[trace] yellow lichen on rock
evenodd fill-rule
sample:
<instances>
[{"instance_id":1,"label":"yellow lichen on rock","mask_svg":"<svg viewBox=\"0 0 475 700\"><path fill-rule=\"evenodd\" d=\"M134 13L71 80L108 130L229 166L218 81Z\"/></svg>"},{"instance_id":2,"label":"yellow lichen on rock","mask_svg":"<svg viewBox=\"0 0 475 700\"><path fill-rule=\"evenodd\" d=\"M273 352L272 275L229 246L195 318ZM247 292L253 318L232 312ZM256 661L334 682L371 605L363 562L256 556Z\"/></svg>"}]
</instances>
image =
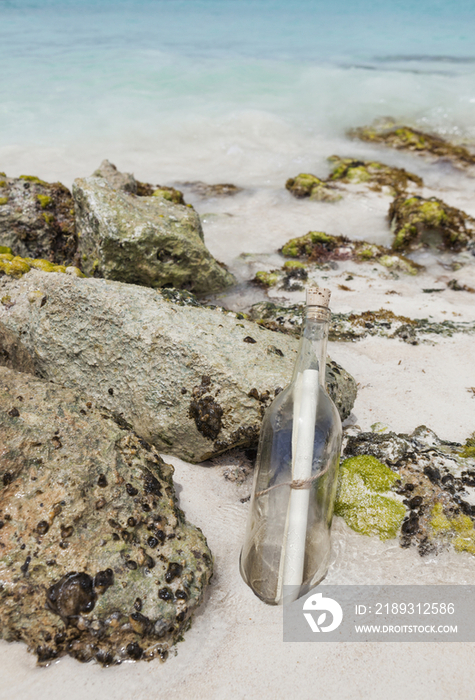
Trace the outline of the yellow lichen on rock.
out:
<instances>
[{"instance_id":1,"label":"yellow lichen on rock","mask_svg":"<svg viewBox=\"0 0 475 700\"><path fill-rule=\"evenodd\" d=\"M15 256L10 253L0 253L0 271L10 276L18 278L29 272L31 268L38 269L44 272L54 272L65 273L79 277L86 277L79 268L72 266L57 265L45 259Z\"/></svg>"}]
</instances>

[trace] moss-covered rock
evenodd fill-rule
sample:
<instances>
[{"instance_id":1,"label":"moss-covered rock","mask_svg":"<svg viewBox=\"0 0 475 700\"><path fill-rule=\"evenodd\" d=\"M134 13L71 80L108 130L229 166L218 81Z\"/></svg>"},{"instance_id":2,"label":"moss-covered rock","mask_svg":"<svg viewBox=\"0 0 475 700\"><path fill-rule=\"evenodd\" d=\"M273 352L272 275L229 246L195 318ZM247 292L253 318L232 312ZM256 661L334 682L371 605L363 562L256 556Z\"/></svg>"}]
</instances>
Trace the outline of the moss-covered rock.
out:
<instances>
[{"instance_id":1,"label":"moss-covered rock","mask_svg":"<svg viewBox=\"0 0 475 700\"><path fill-rule=\"evenodd\" d=\"M396 537L406 513L406 508L400 500L390 491L391 487L397 479L397 475L385 465L372 456L363 455L347 459L340 465L338 489L335 505L335 514L341 516L350 527L354 530L368 536L376 535L382 539L390 539Z\"/></svg>"},{"instance_id":2,"label":"moss-covered rock","mask_svg":"<svg viewBox=\"0 0 475 700\"><path fill-rule=\"evenodd\" d=\"M395 479L390 487L391 491L403 498L401 506L406 509L399 531L399 539L401 547L416 547L422 556L429 553L436 554L446 549L475 553L475 505L473 505L475 493L475 456L467 456L463 445L439 439L435 433L424 426L419 426L411 435L399 434L375 426L376 432L358 434L349 436L344 451L345 456L352 458L346 461L367 459L376 460L394 473ZM367 509L372 516L373 504L370 500L369 504L362 503L363 512L357 518L347 519L348 525L361 532L359 525L364 520Z\"/></svg>"},{"instance_id":3,"label":"moss-covered rock","mask_svg":"<svg viewBox=\"0 0 475 700\"><path fill-rule=\"evenodd\" d=\"M427 199L417 196L411 196L401 195L394 200L389 209L389 217L394 234L394 238L392 246L394 250L407 250L416 249L424 245L429 245L434 242L434 236L440 238L439 242L447 249L456 251L475 246L475 220L463 211L448 205L440 199L433 197Z\"/></svg>"},{"instance_id":4,"label":"moss-covered rock","mask_svg":"<svg viewBox=\"0 0 475 700\"><path fill-rule=\"evenodd\" d=\"M364 161L347 158L342 158L338 156L331 156L329 159L332 165L332 172L329 178L332 181L338 181L350 184L367 184L373 191L380 191L384 188L388 188L389 192L395 195L404 192L410 187L422 187L423 183L422 178L401 168L392 167L376 161Z\"/></svg>"},{"instance_id":5,"label":"moss-covered rock","mask_svg":"<svg viewBox=\"0 0 475 700\"><path fill-rule=\"evenodd\" d=\"M377 120L370 126L359 127L349 131L349 136L371 143L380 143L393 148L410 151L425 155L429 155L449 160L456 165L464 167L475 165L475 155L466 148L462 146L455 145L436 135L427 133L397 122L389 117L385 119Z\"/></svg>"},{"instance_id":6,"label":"moss-covered rock","mask_svg":"<svg viewBox=\"0 0 475 700\"><path fill-rule=\"evenodd\" d=\"M71 193L62 183L48 183L34 176L23 175L18 178L2 177L0 189L0 247L12 248L20 257L44 258L56 264L79 265L76 257L77 243L74 216L74 209Z\"/></svg>"},{"instance_id":7,"label":"moss-covered rock","mask_svg":"<svg viewBox=\"0 0 475 700\"><path fill-rule=\"evenodd\" d=\"M161 196L138 196L121 189L114 189L104 177L93 177L76 180L73 187L82 269L89 275L152 287L170 286L187 289L199 293L218 291L234 283L234 278L224 265L215 260L205 246L199 217L193 208L175 203Z\"/></svg>"},{"instance_id":8,"label":"moss-covered rock","mask_svg":"<svg viewBox=\"0 0 475 700\"><path fill-rule=\"evenodd\" d=\"M265 287L271 287L277 284L279 280L279 273L272 271L268 272L264 271L258 271L255 275L255 282Z\"/></svg>"},{"instance_id":9,"label":"moss-covered rock","mask_svg":"<svg viewBox=\"0 0 475 700\"><path fill-rule=\"evenodd\" d=\"M0 636L7 641L24 641L43 665L66 654L85 662L94 659L105 665L140 659L165 658L170 648L188 627L193 613L201 601L212 572L212 557L202 532L187 522L177 504L172 477L173 471L146 442L124 426L119 426L108 411L90 401L80 393L0 367L0 416L2 427L0 435L0 580Z\"/></svg>"},{"instance_id":10,"label":"moss-covered rock","mask_svg":"<svg viewBox=\"0 0 475 700\"><path fill-rule=\"evenodd\" d=\"M294 178L289 178L286 183L286 189L290 191L296 198L309 198L314 201L336 202L342 198L342 196L335 187L329 184L325 181L311 174L302 173Z\"/></svg>"},{"instance_id":11,"label":"moss-covered rock","mask_svg":"<svg viewBox=\"0 0 475 700\"><path fill-rule=\"evenodd\" d=\"M411 260L387 248L364 241L351 240L345 236L334 236L318 231L311 231L305 235L289 240L280 250L281 254L287 257L304 259L310 263L324 264L333 261L353 260L357 262L377 262L385 266L404 273L414 275L418 273L423 267Z\"/></svg>"}]
</instances>

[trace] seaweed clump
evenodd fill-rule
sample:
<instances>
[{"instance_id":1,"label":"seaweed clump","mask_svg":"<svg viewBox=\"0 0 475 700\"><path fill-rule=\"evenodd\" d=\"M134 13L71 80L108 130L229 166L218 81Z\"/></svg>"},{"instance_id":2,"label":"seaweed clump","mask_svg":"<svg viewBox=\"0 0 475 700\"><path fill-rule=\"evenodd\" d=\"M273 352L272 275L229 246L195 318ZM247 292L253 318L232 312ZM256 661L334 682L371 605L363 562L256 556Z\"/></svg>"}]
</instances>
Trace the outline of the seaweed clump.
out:
<instances>
[{"instance_id":1,"label":"seaweed clump","mask_svg":"<svg viewBox=\"0 0 475 700\"><path fill-rule=\"evenodd\" d=\"M449 321L435 322L428 319L415 319L395 314L390 310L382 308L376 311L367 311L359 313L333 313L330 324L329 337L330 341L342 342L355 341L370 336L377 336L400 340L416 346L424 337L437 336L450 337L458 333L475 334L475 322L459 322ZM259 302L250 307L249 317L267 329L292 335L299 336L301 327L304 306L300 304L283 306L270 302Z\"/></svg>"},{"instance_id":2,"label":"seaweed clump","mask_svg":"<svg viewBox=\"0 0 475 700\"><path fill-rule=\"evenodd\" d=\"M413 250L425 245L430 245L434 236L440 239L442 246L450 250L457 251L475 246L475 220L463 211L448 205L440 199L433 197L427 199L417 196L407 196L401 195L394 200L389 209L389 217L392 229L395 235L392 246L394 250Z\"/></svg>"},{"instance_id":3,"label":"seaweed clump","mask_svg":"<svg viewBox=\"0 0 475 700\"><path fill-rule=\"evenodd\" d=\"M475 165L475 156L467 148L453 144L437 135L427 133L399 123L391 118L377 120L370 126L365 126L352 129L347 133L350 137L373 143L380 143L399 150L408 150L422 155L426 154L451 161L455 165L466 167Z\"/></svg>"}]
</instances>

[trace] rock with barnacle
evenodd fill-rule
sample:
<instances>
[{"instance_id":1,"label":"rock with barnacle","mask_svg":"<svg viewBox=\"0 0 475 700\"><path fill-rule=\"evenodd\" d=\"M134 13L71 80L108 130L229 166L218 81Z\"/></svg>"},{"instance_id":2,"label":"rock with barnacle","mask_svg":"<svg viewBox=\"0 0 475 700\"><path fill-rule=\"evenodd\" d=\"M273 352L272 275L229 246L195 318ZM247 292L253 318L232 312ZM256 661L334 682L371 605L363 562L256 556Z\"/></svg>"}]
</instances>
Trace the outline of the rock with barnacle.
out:
<instances>
[{"instance_id":1,"label":"rock with barnacle","mask_svg":"<svg viewBox=\"0 0 475 700\"><path fill-rule=\"evenodd\" d=\"M80 278L32 270L18 280L8 277L0 278L0 298L9 297L8 305L0 304L0 362L15 368L13 358L22 358L21 362L43 377L59 384L79 387L132 426L137 433L160 449L193 462L199 462L239 446L253 446L257 441L264 410L274 397L290 380L298 346L297 339L262 328L242 315L200 306L190 294L167 289L162 291L102 279ZM356 395L356 382L342 367L329 363L330 391L343 419L349 415Z\"/></svg>"},{"instance_id":2,"label":"rock with barnacle","mask_svg":"<svg viewBox=\"0 0 475 700\"><path fill-rule=\"evenodd\" d=\"M76 222L79 237L78 250L81 256L82 269L89 275L152 287L170 286L187 289L197 293L205 293L217 291L233 284L234 278L224 265L215 260L205 245L199 216L191 206L184 204L181 193L174 189L161 187L157 189L134 180L133 176L120 172L106 160L92 177L76 180L73 186Z\"/></svg>"},{"instance_id":3,"label":"rock with barnacle","mask_svg":"<svg viewBox=\"0 0 475 700\"><path fill-rule=\"evenodd\" d=\"M188 523L176 503L171 466L166 464L146 442L127 429L119 427L109 413L77 392L1 367L0 372L0 534L0 636L7 641L24 641L42 665L67 654L85 662L94 659L106 666L128 660L163 658L189 625L192 614L201 601L212 572L212 558L201 530Z\"/></svg>"}]
</instances>

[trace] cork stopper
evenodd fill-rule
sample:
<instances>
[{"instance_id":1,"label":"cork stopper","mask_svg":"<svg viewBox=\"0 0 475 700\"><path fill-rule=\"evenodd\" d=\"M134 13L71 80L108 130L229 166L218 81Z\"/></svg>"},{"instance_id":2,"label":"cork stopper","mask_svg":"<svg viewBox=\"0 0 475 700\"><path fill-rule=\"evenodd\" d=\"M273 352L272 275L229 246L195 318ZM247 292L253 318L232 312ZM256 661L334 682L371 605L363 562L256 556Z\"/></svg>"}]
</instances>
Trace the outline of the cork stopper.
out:
<instances>
[{"instance_id":1,"label":"cork stopper","mask_svg":"<svg viewBox=\"0 0 475 700\"><path fill-rule=\"evenodd\" d=\"M318 306L328 308L331 294L330 290L322 288L308 288L306 294L306 302L307 306Z\"/></svg>"}]
</instances>

